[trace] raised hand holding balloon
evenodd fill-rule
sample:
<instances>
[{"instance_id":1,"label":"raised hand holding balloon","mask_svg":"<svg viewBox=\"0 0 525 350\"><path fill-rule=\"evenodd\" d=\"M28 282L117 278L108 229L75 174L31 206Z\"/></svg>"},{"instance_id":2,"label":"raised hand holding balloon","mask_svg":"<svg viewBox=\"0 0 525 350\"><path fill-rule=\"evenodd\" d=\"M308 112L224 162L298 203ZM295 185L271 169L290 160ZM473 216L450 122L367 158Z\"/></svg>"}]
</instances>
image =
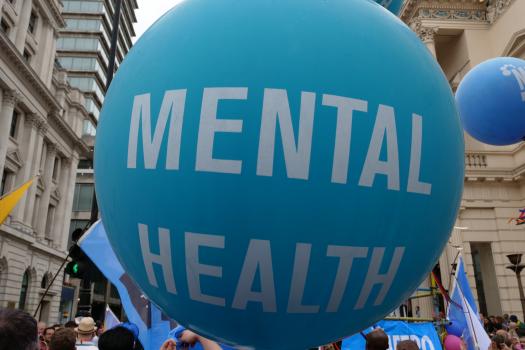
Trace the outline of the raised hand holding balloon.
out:
<instances>
[{"instance_id":1,"label":"raised hand holding balloon","mask_svg":"<svg viewBox=\"0 0 525 350\"><path fill-rule=\"evenodd\" d=\"M468 72L461 82L457 90L456 97L462 123L466 131L474 138L485 143L495 145L510 145L524 140L525 136L525 60L509 57L500 57L485 61Z\"/></svg>"},{"instance_id":2,"label":"raised hand holding balloon","mask_svg":"<svg viewBox=\"0 0 525 350\"><path fill-rule=\"evenodd\" d=\"M120 68L107 95L98 130L96 148L96 187L102 215L110 240L127 271L154 302L179 323L207 337L226 343L265 349L303 349L330 342L356 332L382 318L410 295L436 262L448 238L459 205L463 182L463 139L452 93L437 63L413 32L396 18L370 1L325 0L189 0L179 5L157 22L137 43Z\"/></svg>"}]
</instances>

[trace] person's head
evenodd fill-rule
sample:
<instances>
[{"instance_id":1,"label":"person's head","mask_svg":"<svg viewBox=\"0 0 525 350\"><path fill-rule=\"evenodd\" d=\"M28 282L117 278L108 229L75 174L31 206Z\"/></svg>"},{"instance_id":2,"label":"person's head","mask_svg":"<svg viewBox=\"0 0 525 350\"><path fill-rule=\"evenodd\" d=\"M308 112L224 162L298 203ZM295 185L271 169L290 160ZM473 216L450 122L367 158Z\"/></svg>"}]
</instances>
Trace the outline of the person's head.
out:
<instances>
[{"instance_id":1,"label":"person's head","mask_svg":"<svg viewBox=\"0 0 525 350\"><path fill-rule=\"evenodd\" d=\"M503 349L505 344L505 340L506 340L504 336L500 334L495 334L497 335L492 336L492 349Z\"/></svg>"},{"instance_id":2,"label":"person's head","mask_svg":"<svg viewBox=\"0 0 525 350\"><path fill-rule=\"evenodd\" d=\"M11 309L0 309L0 350L36 350L38 347L38 334L37 321L27 313L19 310Z\"/></svg>"},{"instance_id":3,"label":"person's head","mask_svg":"<svg viewBox=\"0 0 525 350\"><path fill-rule=\"evenodd\" d=\"M511 342L511 338L506 330L501 329L497 329L495 335L498 336L499 336L503 338L503 342L508 346L510 346Z\"/></svg>"},{"instance_id":4,"label":"person's head","mask_svg":"<svg viewBox=\"0 0 525 350\"><path fill-rule=\"evenodd\" d=\"M366 350L385 350L389 348L389 344L388 337L382 329L379 328L375 329L366 335Z\"/></svg>"},{"instance_id":5,"label":"person's head","mask_svg":"<svg viewBox=\"0 0 525 350\"><path fill-rule=\"evenodd\" d=\"M98 344L99 350L133 350L135 346L135 338L132 332L128 328L118 326L105 332L99 337Z\"/></svg>"},{"instance_id":6,"label":"person's head","mask_svg":"<svg viewBox=\"0 0 525 350\"><path fill-rule=\"evenodd\" d=\"M74 330L78 325L75 321L71 320L71 321L66 322L64 326L65 328L69 328Z\"/></svg>"},{"instance_id":7,"label":"person's head","mask_svg":"<svg viewBox=\"0 0 525 350\"><path fill-rule=\"evenodd\" d=\"M507 314L503 314L503 319L506 321L510 320L509 319L509 315Z\"/></svg>"},{"instance_id":8,"label":"person's head","mask_svg":"<svg viewBox=\"0 0 525 350\"><path fill-rule=\"evenodd\" d=\"M76 345L76 335L73 329L69 328L60 328L53 335L49 344L49 350L75 350L76 348L75 343Z\"/></svg>"},{"instance_id":9,"label":"person's head","mask_svg":"<svg viewBox=\"0 0 525 350\"><path fill-rule=\"evenodd\" d=\"M55 332L55 329L52 327L49 327L45 328L42 335L45 342L48 343L50 342L52 337Z\"/></svg>"},{"instance_id":10,"label":"person's head","mask_svg":"<svg viewBox=\"0 0 525 350\"><path fill-rule=\"evenodd\" d=\"M93 339L96 334L97 329L95 325L95 321L90 317L86 317L82 318L78 326L75 330L77 332L78 338L79 340L90 341Z\"/></svg>"},{"instance_id":11,"label":"person's head","mask_svg":"<svg viewBox=\"0 0 525 350\"><path fill-rule=\"evenodd\" d=\"M61 328L63 328L61 324L55 324L51 327L53 327L55 331Z\"/></svg>"},{"instance_id":12,"label":"person's head","mask_svg":"<svg viewBox=\"0 0 525 350\"><path fill-rule=\"evenodd\" d=\"M45 322L40 321L39 323L38 321L37 327L38 331L38 335L43 335L43 333L47 326Z\"/></svg>"},{"instance_id":13,"label":"person's head","mask_svg":"<svg viewBox=\"0 0 525 350\"><path fill-rule=\"evenodd\" d=\"M412 340L404 340L397 343L396 350L419 350L419 348L416 342Z\"/></svg>"},{"instance_id":14,"label":"person's head","mask_svg":"<svg viewBox=\"0 0 525 350\"><path fill-rule=\"evenodd\" d=\"M510 315L509 319L512 323L513 322L517 323L518 321L518 319L516 315Z\"/></svg>"}]
</instances>

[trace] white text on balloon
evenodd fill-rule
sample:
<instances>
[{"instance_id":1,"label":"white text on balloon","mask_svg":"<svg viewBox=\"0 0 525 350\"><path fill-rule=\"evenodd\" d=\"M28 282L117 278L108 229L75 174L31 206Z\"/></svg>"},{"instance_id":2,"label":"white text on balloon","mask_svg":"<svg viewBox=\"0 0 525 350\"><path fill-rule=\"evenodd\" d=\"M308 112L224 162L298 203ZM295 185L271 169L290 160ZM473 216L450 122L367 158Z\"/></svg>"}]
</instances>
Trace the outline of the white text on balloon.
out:
<instances>
[{"instance_id":1,"label":"white text on balloon","mask_svg":"<svg viewBox=\"0 0 525 350\"><path fill-rule=\"evenodd\" d=\"M291 179L308 180L315 110L316 94L311 92L301 92L301 99L298 135L294 134L287 91L282 89L265 89L263 98L256 174L260 176L273 176L277 122L279 123L287 175ZM127 167L131 169L137 168L137 152L140 137L142 141L145 169L156 169L163 139L168 126L166 162L165 170L178 170L187 89L166 91L162 103L153 134L152 133L150 93L135 96L132 109L128 148ZM214 140L216 133L242 133L243 120L217 118L218 105L220 100L246 100L248 95L248 87L238 88L205 88L203 94L195 166L195 171L234 174L242 174L242 160L217 159L213 157ZM364 187L373 187L376 175L386 175L388 190L400 191L400 168L395 110L392 106L378 104L376 118L367 153L358 184ZM352 130L352 119L355 112L366 113L370 110L367 101L353 98L322 94L322 106L337 108L337 129L335 135L331 183L347 184ZM421 157L423 128L423 117L413 112L409 169L406 188L407 192L430 195L432 184L420 180ZM381 160L380 156L384 142L386 145L387 160ZM141 138L138 132L142 129Z\"/></svg>"},{"instance_id":2,"label":"white text on balloon","mask_svg":"<svg viewBox=\"0 0 525 350\"><path fill-rule=\"evenodd\" d=\"M405 247L395 247L386 273L380 273L386 248L382 247L359 247L336 245L328 245L326 249L326 258L338 258L339 262L330 297L324 311L331 313L338 312L346 290L351 273L354 259L370 259L366 276L353 310L363 309L368 302L374 287L382 286L373 302L374 306L381 305L388 293L396 275L405 251ZM277 312L276 288L270 240L251 239L249 243L233 298L231 308L245 310L249 302L261 303L263 312ZM200 276L206 276L221 279L223 274L221 266L201 264L199 257L199 249L204 247L225 250L225 237L221 235L214 235L186 232L184 236L186 280L190 300L222 307L226 307L226 296L208 295L201 290ZM148 226L138 223L138 229L142 256L148 280L153 287L160 288L155 272L154 265L161 267L166 291L172 294L177 294L176 281L172 268L174 261L171 251L171 237L170 230L159 227L157 237L160 249L158 253L150 251L150 235L156 234ZM286 312L298 314L315 314L321 311L321 305L304 305L303 300L309 269L312 244L304 243L296 243L294 261ZM257 275L259 278L260 291L252 290Z\"/></svg>"}]
</instances>

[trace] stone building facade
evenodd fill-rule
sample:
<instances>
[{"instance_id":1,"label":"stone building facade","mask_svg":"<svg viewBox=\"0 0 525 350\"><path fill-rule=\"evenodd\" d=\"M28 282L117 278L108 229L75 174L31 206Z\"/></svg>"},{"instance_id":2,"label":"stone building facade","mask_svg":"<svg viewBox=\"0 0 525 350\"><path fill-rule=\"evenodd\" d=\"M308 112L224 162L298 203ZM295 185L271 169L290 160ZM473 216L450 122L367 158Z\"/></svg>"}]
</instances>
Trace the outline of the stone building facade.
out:
<instances>
[{"instance_id":1,"label":"stone building facade","mask_svg":"<svg viewBox=\"0 0 525 350\"><path fill-rule=\"evenodd\" d=\"M439 262L439 268L445 287L449 287L454 261L459 250L463 255L471 285L482 313L490 315L514 314L523 319L520 297L515 273L505 268L509 263L506 254L525 253L525 227L509 223L510 218L518 216L518 210L525 207L525 143L502 147L486 145L465 134L465 186L460 210L452 237ZM406 0L400 14L401 19L413 29L436 57L454 91L462 79L469 70L485 60L500 56L510 56L525 59L525 0ZM432 298L418 298L412 300L412 307L420 306L421 317L432 317ZM422 289L429 288L429 281L424 282Z\"/></svg>"},{"instance_id":2,"label":"stone building facade","mask_svg":"<svg viewBox=\"0 0 525 350\"><path fill-rule=\"evenodd\" d=\"M55 64L56 42L59 32L65 25L61 12L62 6L59 0L0 0L0 194L5 194L33 178L34 183L4 224L0 226L0 307L21 308L33 314L45 289L51 282L52 274L57 271L66 254L77 167L80 158L89 156L89 149L83 138L83 124L93 119L86 109L83 92L68 85L67 72ZM49 323L59 322L59 308L63 278L61 273L51 287L49 295L45 298L37 318Z\"/></svg>"}]
</instances>

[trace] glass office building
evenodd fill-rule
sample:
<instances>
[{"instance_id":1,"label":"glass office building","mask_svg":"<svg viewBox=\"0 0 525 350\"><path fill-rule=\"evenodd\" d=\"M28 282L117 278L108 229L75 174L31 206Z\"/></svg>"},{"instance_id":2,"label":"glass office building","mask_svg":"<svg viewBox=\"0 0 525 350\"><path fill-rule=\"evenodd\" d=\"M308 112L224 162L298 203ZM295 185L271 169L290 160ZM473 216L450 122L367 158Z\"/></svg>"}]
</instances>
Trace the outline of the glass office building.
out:
<instances>
[{"instance_id":1,"label":"glass office building","mask_svg":"<svg viewBox=\"0 0 525 350\"><path fill-rule=\"evenodd\" d=\"M85 106L94 119L85 123L84 128L84 134L94 136L97 122L104 99L110 50L113 19L116 4L116 0L63 0L63 15L67 26L62 30L57 43L57 54L60 65L68 70L68 76L69 84L85 92ZM132 24L136 22L135 11L138 7L137 0L125 0L122 4L116 59L116 70L132 45L132 38L135 34Z\"/></svg>"}]
</instances>

